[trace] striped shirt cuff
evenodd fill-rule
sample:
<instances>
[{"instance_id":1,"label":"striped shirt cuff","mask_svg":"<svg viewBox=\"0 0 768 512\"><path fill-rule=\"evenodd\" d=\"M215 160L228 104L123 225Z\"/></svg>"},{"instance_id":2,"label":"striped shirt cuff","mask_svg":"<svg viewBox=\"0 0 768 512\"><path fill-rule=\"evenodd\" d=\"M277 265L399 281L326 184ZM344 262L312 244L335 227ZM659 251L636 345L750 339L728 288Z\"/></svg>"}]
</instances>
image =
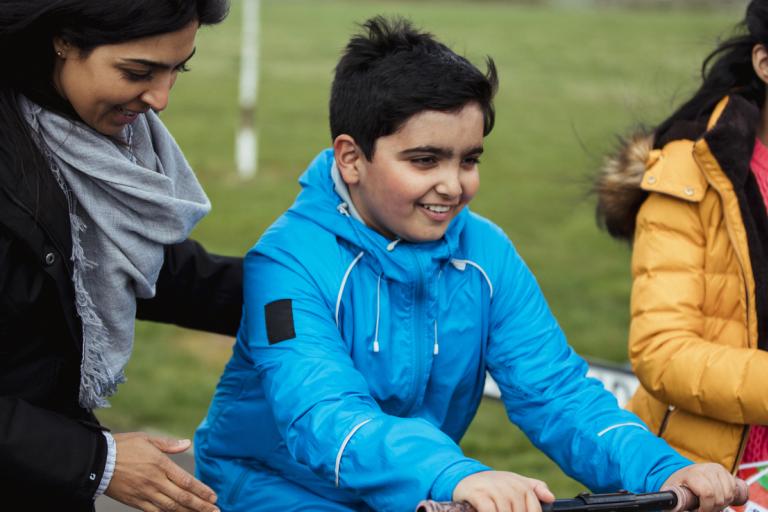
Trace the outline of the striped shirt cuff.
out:
<instances>
[{"instance_id":1,"label":"striped shirt cuff","mask_svg":"<svg viewBox=\"0 0 768 512\"><path fill-rule=\"evenodd\" d=\"M104 470L100 484L94 496L96 498L104 494L110 483L115 470L116 460L116 444L112 435L109 432L103 431L102 432L107 442L107 458Z\"/></svg>"}]
</instances>

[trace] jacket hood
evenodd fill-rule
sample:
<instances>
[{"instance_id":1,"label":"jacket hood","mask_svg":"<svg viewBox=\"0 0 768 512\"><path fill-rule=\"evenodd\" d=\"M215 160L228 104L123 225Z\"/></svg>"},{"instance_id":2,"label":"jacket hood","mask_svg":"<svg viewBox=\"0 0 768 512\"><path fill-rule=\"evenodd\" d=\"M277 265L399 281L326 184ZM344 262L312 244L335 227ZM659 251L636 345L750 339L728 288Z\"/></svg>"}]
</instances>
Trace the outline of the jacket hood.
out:
<instances>
[{"instance_id":1,"label":"jacket hood","mask_svg":"<svg viewBox=\"0 0 768 512\"><path fill-rule=\"evenodd\" d=\"M469 213L467 206L454 218L444 236L438 241L412 243L401 239L389 240L350 215L350 205L337 193L331 172L334 160L332 149L326 149L316 156L299 180L302 189L295 202L288 211L289 215L296 215L330 232L347 243L365 253L374 256L373 266L387 277L400 281L409 281L414 273L413 252L418 253L435 260L446 260L460 256L459 251L460 236Z\"/></svg>"},{"instance_id":2,"label":"jacket hood","mask_svg":"<svg viewBox=\"0 0 768 512\"><path fill-rule=\"evenodd\" d=\"M708 184L693 155L697 152L711 153L735 188L743 189L751 172L749 165L760 115L758 107L738 94L724 97L708 115L696 120L684 120L676 122L657 140L653 132L641 129L631 136L620 140L618 150L608 157L595 183L594 189L598 196L597 220L613 237L629 240L633 239L636 213L651 190L695 201L700 200ZM679 194L689 188L684 195Z\"/></svg>"},{"instance_id":3,"label":"jacket hood","mask_svg":"<svg viewBox=\"0 0 768 512\"><path fill-rule=\"evenodd\" d=\"M597 214L598 223L614 237L622 239L631 240L634 234L636 213L648 194L640 188L649 158L654 146L654 135L647 131L641 130L630 136L619 140L618 150L606 158L595 184L594 189L598 197Z\"/></svg>"}]
</instances>

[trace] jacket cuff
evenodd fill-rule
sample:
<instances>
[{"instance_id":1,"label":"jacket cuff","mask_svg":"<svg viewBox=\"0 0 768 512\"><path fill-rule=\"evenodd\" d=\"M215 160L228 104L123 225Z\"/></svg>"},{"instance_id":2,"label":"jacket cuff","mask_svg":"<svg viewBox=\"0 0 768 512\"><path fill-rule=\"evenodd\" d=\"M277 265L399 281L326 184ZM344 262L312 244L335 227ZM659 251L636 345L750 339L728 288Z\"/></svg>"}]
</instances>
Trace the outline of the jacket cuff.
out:
<instances>
[{"instance_id":1,"label":"jacket cuff","mask_svg":"<svg viewBox=\"0 0 768 512\"><path fill-rule=\"evenodd\" d=\"M490 471L491 468L473 459L465 458L452 464L446 468L438 475L433 484L430 493L430 498L435 501L452 501L453 492L457 484L466 477L472 474L484 471Z\"/></svg>"},{"instance_id":2,"label":"jacket cuff","mask_svg":"<svg viewBox=\"0 0 768 512\"><path fill-rule=\"evenodd\" d=\"M81 499L93 500L95 498L103 477L107 461L108 453L108 443L104 435L102 430L91 432L96 438L96 444L94 448L92 465L88 471L83 475L85 479L82 486L77 494Z\"/></svg>"}]
</instances>

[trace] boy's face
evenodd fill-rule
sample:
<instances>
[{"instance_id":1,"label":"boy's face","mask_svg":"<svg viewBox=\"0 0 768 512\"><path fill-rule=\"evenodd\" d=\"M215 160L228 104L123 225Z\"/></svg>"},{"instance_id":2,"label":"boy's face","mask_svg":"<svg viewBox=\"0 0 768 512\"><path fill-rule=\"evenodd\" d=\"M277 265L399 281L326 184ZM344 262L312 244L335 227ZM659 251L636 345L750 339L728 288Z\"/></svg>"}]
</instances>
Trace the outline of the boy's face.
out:
<instances>
[{"instance_id":1,"label":"boy's face","mask_svg":"<svg viewBox=\"0 0 768 512\"><path fill-rule=\"evenodd\" d=\"M398 237L413 242L438 240L443 236L450 222L475 195L479 187L479 157L482 152L484 121L482 110L477 103L471 103L454 113L424 111L412 116L396 133L377 139L373 158L369 162L355 145L357 156L346 155L338 137L335 145L337 161L342 176L347 183L353 203L368 226L390 239Z\"/></svg>"}]
</instances>

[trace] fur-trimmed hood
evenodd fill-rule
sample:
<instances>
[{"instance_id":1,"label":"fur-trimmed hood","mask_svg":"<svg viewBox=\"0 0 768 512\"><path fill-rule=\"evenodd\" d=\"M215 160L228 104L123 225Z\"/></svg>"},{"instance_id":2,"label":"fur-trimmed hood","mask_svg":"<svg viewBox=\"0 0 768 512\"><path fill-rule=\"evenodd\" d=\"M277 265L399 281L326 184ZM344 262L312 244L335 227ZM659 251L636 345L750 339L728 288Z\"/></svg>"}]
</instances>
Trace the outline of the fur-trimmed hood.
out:
<instances>
[{"instance_id":1,"label":"fur-trimmed hood","mask_svg":"<svg viewBox=\"0 0 768 512\"><path fill-rule=\"evenodd\" d=\"M647 129L640 129L630 136L619 140L618 149L604 160L604 164L595 182L594 190L598 197L596 212L598 223L614 237L631 241L634 235L637 212L650 191L662 192L688 200L694 199L687 191L684 195L679 192L689 188L697 190L695 196L699 198L707 184L693 157L694 147L701 146L700 141L706 145L736 188L743 189L750 174L749 164L760 114L756 106L741 96L733 95L723 99L709 116L696 121L678 121L657 140L655 134ZM662 153L667 157L662 165L659 161ZM651 169L657 166L652 177Z\"/></svg>"},{"instance_id":2,"label":"fur-trimmed hood","mask_svg":"<svg viewBox=\"0 0 768 512\"><path fill-rule=\"evenodd\" d=\"M649 157L654 147L654 134L646 130L641 130L630 136L619 140L619 148L615 153L607 157L596 181L594 189L598 197L596 214L599 224L607 230L612 237L631 240L635 229L635 217L638 209L649 193L641 189L641 184Z\"/></svg>"}]
</instances>

